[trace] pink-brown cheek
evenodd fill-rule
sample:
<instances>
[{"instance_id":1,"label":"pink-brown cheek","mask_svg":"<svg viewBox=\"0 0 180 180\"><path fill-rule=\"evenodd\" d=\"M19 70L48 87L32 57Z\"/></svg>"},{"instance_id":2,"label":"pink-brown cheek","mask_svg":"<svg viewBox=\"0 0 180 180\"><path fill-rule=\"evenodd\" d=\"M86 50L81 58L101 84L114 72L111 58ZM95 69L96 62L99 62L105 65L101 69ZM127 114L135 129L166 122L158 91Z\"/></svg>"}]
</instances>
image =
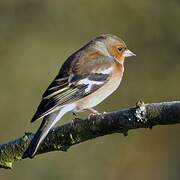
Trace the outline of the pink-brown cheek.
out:
<instances>
[{"instance_id":1,"label":"pink-brown cheek","mask_svg":"<svg viewBox=\"0 0 180 180\"><path fill-rule=\"evenodd\" d=\"M124 57L123 57L122 53L119 52L116 47L112 47L111 52L112 56L117 60L120 62L124 61Z\"/></svg>"}]
</instances>

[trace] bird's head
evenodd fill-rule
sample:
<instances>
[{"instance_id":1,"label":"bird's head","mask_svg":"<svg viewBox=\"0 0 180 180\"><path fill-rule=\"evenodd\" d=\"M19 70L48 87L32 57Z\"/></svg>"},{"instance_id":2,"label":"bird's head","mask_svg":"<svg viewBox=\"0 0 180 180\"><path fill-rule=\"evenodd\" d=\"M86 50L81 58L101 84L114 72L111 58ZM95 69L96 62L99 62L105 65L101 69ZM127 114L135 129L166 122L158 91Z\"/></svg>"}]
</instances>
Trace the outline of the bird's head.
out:
<instances>
[{"instance_id":1,"label":"bird's head","mask_svg":"<svg viewBox=\"0 0 180 180\"><path fill-rule=\"evenodd\" d=\"M133 52L128 49L124 41L118 37L114 35L108 34L103 34L94 39L95 45L96 43L96 48L100 50L104 55L108 55L113 57L114 59L120 63L123 63L126 56L127 57L136 56Z\"/></svg>"}]
</instances>

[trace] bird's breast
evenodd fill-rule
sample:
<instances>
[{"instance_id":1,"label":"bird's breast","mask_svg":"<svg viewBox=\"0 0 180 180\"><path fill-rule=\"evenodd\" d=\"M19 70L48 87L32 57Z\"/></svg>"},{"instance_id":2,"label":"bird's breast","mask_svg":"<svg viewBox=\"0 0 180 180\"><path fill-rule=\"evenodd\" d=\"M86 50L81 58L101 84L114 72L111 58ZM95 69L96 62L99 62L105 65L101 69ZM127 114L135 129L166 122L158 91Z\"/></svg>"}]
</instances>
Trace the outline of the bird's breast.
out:
<instances>
[{"instance_id":1,"label":"bird's breast","mask_svg":"<svg viewBox=\"0 0 180 180\"><path fill-rule=\"evenodd\" d=\"M91 108L99 104L100 103L114 92L119 86L121 82L124 70L124 69L123 65L119 64L114 64L112 74L109 80L100 88L91 94L83 98L76 103L77 107L77 111L83 111L85 109Z\"/></svg>"}]
</instances>

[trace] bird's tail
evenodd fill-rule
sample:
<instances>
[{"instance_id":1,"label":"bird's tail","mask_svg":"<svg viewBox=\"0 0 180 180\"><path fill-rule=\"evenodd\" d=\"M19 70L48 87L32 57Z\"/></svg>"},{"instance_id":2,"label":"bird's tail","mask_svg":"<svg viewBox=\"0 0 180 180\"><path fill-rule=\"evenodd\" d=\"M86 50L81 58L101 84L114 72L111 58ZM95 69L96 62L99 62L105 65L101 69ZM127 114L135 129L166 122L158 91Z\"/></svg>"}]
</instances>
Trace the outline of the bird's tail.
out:
<instances>
[{"instance_id":1,"label":"bird's tail","mask_svg":"<svg viewBox=\"0 0 180 180\"><path fill-rule=\"evenodd\" d=\"M39 146L41 143L45 138L52 127L61 119L64 114L68 112L73 110L73 107L71 107L67 105L67 106L62 107L60 110L53 112L53 113L46 116L44 118L40 126L29 145L27 149L24 153L22 157L22 159L28 158L33 158L35 155Z\"/></svg>"}]
</instances>

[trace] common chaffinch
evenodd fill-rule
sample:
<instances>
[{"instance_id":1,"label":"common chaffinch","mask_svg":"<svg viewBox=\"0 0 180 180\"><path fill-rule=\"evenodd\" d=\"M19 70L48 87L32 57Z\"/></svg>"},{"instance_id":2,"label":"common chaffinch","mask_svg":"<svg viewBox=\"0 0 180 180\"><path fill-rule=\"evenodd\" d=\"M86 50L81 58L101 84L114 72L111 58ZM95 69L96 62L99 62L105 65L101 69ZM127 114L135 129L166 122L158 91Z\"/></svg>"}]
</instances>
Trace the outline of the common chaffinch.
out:
<instances>
[{"instance_id":1,"label":"common chaffinch","mask_svg":"<svg viewBox=\"0 0 180 180\"><path fill-rule=\"evenodd\" d=\"M135 56L135 54L129 50L123 40L118 37L114 35L108 34L103 34L88 42L87 44L71 55L69 56L62 66L58 74L52 82L44 93L41 101L38 107L36 112L31 121L32 122L41 118L44 118L40 126L26 151L23 156L23 158L29 157L33 158L40 144L44 139L47 135L50 130L62 117L62 116L68 112L80 112L85 110L89 110L93 113L98 113L93 107L97 105L110 95L117 89L121 82L123 76L124 68L124 61L125 57Z\"/></svg>"}]
</instances>

